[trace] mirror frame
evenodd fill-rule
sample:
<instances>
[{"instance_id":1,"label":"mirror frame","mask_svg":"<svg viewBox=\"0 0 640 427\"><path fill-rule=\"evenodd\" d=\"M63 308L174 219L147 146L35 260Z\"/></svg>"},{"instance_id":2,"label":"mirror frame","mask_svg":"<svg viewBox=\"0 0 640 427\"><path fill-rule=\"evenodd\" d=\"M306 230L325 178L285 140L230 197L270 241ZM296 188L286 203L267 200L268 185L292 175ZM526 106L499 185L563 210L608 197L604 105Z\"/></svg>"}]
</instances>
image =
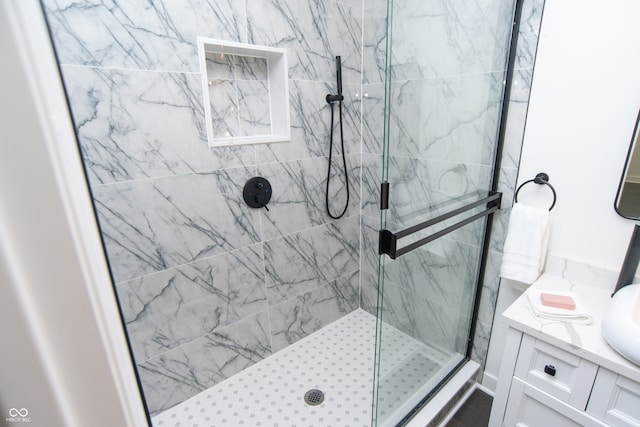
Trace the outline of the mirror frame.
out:
<instances>
[{"instance_id":1,"label":"mirror frame","mask_svg":"<svg viewBox=\"0 0 640 427\"><path fill-rule=\"evenodd\" d=\"M614 203L614 209L619 215L625 218L637 221L640 220L640 212L637 217L629 216L619 210L619 205L630 164L631 160L636 148L640 145L639 141L640 139L640 109L639 111L636 120L635 126L630 144L629 150L628 152L618 188L617 194ZM634 154L640 156L640 152Z\"/></svg>"}]
</instances>

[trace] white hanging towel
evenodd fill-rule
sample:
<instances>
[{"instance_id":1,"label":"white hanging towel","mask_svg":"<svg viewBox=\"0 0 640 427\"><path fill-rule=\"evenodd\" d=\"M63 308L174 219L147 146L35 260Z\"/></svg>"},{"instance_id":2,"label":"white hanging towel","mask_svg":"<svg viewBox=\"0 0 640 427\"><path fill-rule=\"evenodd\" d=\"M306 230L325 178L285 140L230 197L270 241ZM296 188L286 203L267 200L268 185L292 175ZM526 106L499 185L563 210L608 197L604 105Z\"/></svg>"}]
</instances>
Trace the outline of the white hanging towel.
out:
<instances>
[{"instance_id":1,"label":"white hanging towel","mask_svg":"<svg viewBox=\"0 0 640 427\"><path fill-rule=\"evenodd\" d=\"M539 277L544 265L548 241L549 227L549 210L536 208L516 203L513 208L510 215L508 230L504 245L500 277L513 280L527 284L531 284Z\"/></svg>"}]
</instances>

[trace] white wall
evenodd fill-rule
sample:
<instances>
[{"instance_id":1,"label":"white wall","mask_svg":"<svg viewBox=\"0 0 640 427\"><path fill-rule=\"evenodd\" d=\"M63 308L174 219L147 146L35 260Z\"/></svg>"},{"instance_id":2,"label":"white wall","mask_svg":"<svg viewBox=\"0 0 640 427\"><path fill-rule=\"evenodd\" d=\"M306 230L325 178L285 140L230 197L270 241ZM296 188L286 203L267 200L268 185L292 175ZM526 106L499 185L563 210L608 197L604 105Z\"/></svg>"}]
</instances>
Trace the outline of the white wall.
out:
<instances>
[{"instance_id":1,"label":"white wall","mask_svg":"<svg viewBox=\"0 0 640 427\"><path fill-rule=\"evenodd\" d=\"M640 2L636 0L589 1L579 0L546 0L518 177L518 185L543 171L548 173L558 195L557 203L552 213L552 226L549 244L549 253L612 270L619 270L635 223L619 217L613 207L640 103L640 26L636 23L640 13ZM507 280L502 279L483 383L492 389L499 369L506 329L499 316L521 293L513 289ZM550 203L551 193L544 188L530 184L519 193L519 200L537 206L545 206Z\"/></svg>"},{"instance_id":2,"label":"white wall","mask_svg":"<svg viewBox=\"0 0 640 427\"><path fill-rule=\"evenodd\" d=\"M38 1L33 0L0 1L0 54L3 60L2 96L0 102L0 300L0 419L12 417L11 408L26 409L30 426L142 426L147 424L113 293L86 184L55 61Z\"/></svg>"},{"instance_id":3,"label":"white wall","mask_svg":"<svg viewBox=\"0 0 640 427\"><path fill-rule=\"evenodd\" d=\"M640 26L636 23L640 12L640 2L633 0L594 1L566 0L546 2L533 83L518 182L531 178L539 171L546 171L558 194L558 203L553 212L549 252L579 261L615 270L620 268L634 223L621 218L615 213L613 205L640 103Z\"/></svg>"}]
</instances>

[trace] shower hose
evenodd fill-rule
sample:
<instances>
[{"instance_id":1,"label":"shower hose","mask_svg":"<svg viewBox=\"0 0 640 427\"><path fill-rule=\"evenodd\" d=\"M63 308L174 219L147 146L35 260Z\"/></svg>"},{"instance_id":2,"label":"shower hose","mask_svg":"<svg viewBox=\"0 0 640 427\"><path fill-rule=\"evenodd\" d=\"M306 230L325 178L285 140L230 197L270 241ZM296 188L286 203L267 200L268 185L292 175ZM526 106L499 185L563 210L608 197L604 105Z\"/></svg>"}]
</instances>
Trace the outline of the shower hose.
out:
<instances>
[{"instance_id":1,"label":"shower hose","mask_svg":"<svg viewBox=\"0 0 640 427\"><path fill-rule=\"evenodd\" d=\"M326 209L329 216L334 219L338 219L345 215L348 208L350 195L348 173L346 161L346 155L344 147L343 125L342 114L342 101L338 101L339 107L340 134L342 157L344 171L346 190L346 200L344 208L339 215L332 215L329 204L329 190L330 184L332 163L334 123L334 102L329 102L331 106L330 142L329 151L329 156L327 178L325 197Z\"/></svg>"}]
</instances>

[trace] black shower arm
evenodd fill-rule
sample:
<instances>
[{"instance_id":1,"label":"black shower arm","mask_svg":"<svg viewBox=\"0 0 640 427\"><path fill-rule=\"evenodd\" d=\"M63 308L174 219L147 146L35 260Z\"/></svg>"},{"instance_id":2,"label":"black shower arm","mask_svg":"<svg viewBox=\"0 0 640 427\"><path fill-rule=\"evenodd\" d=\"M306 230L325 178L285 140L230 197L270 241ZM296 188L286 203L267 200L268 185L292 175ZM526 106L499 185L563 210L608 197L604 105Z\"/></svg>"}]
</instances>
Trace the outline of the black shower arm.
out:
<instances>
[{"instance_id":1,"label":"black shower arm","mask_svg":"<svg viewBox=\"0 0 640 427\"><path fill-rule=\"evenodd\" d=\"M341 58L340 56L336 56L336 70L337 90L337 94L333 95L328 93L326 96L326 103L342 102L344 100L342 86Z\"/></svg>"}]
</instances>

